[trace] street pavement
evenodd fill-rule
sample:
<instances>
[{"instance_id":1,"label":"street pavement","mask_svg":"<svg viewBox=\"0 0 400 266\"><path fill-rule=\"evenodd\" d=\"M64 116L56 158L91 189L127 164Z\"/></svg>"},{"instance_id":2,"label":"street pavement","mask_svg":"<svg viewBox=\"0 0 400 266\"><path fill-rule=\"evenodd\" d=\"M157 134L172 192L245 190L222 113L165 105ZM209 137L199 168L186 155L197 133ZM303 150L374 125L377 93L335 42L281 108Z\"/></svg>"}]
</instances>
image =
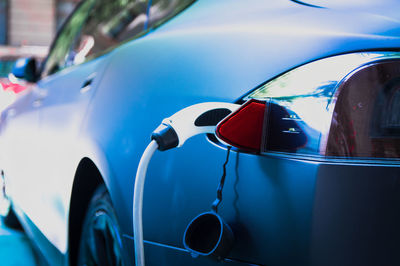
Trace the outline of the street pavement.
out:
<instances>
[{"instance_id":1,"label":"street pavement","mask_svg":"<svg viewBox=\"0 0 400 266\"><path fill-rule=\"evenodd\" d=\"M8 211L8 201L2 197L0 192L0 266L37 266L35 255L30 242L24 232L7 228L3 222L2 216Z\"/></svg>"},{"instance_id":2,"label":"street pavement","mask_svg":"<svg viewBox=\"0 0 400 266\"><path fill-rule=\"evenodd\" d=\"M0 266L36 266L35 254L27 237L23 232L14 230L7 228L4 224L0 218Z\"/></svg>"}]
</instances>

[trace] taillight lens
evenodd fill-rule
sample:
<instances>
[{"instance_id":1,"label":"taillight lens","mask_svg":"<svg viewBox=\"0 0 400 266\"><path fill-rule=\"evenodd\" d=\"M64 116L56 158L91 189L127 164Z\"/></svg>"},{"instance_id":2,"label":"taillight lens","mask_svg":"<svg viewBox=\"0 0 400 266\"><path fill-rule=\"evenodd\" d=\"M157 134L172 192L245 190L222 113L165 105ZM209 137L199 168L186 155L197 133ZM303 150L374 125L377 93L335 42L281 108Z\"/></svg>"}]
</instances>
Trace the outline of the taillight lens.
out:
<instances>
[{"instance_id":1,"label":"taillight lens","mask_svg":"<svg viewBox=\"0 0 400 266\"><path fill-rule=\"evenodd\" d=\"M357 53L337 56L313 62L292 70L262 85L243 98L244 105L217 125L217 135L219 139L228 144L247 151L260 153L267 152L278 152L304 154L320 156L349 157L367 157L400 158L400 53L379 52Z\"/></svg>"},{"instance_id":2,"label":"taillight lens","mask_svg":"<svg viewBox=\"0 0 400 266\"><path fill-rule=\"evenodd\" d=\"M217 127L217 136L224 142L244 150L255 152L261 152L269 150L294 151L306 145L307 141L307 137L301 129L299 125L300 120L297 116L271 100L263 101L251 99L235 112L220 123Z\"/></svg>"},{"instance_id":3,"label":"taillight lens","mask_svg":"<svg viewBox=\"0 0 400 266\"><path fill-rule=\"evenodd\" d=\"M260 151L263 137L263 129L266 122L266 105L265 101L251 100L246 103L238 110L218 124L216 132L218 137L223 141L238 148L245 150L258 152Z\"/></svg>"}]
</instances>

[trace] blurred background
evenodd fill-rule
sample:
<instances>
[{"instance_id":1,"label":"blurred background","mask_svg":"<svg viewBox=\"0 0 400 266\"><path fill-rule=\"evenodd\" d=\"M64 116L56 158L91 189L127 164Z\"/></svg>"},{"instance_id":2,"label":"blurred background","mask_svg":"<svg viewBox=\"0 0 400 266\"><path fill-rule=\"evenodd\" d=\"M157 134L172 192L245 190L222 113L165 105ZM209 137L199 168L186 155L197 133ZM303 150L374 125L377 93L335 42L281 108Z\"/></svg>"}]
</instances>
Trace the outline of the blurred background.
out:
<instances>
[{"instance_id":1,"label":"blurred background","mask_svg":"<svg viewBox=\"0 0 400 266\"><path fill-rule=\"evenodd\" d=\"M16 60L19 58L36 57L39 61L45 57L52 40L63 23L75 7L79 0L0 0L0 111L15 100L17 94L22 92L27 87L9 78L9 74Z\"/></svg>"},{"instance_id":2,"label":"blurred background","mask_svg":"<svg viewBox=\"0 0 400 266\"><path fill-rule=\"evenodd\" d=\"M45 47L49 46L51 41L57 30L68 16L78 1L79 0L0 0L0 44L6 47L35 46L40 46Z\"/></svg>"},{"instance_id":3,"label":"blurred background","mask_svg":"<svg viewBox=\"0 0 400 266\"><path fill-rule=\"evenodd\" d=\"M23 57L35 56L42 59L46 54L51 42L57 31L68 16L73 10L79 0L0 0L0 77L5 77L9 72L16 58Z\"/></svg>"}]
</instances>

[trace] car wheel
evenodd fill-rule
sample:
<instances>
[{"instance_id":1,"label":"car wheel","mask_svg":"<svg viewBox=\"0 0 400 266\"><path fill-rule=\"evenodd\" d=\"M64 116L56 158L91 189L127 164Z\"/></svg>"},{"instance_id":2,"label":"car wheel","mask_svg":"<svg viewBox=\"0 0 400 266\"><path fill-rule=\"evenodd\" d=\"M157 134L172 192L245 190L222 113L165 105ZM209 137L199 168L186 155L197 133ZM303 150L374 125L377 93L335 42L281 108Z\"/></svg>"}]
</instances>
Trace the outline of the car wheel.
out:
<instances>
[{"instance_id":1,"label":"car wheel","mask_svg":"<svg viewBox=\"0 0 400 266\"><path fill-rule=\"evenodd\" d=\"M118 266L123 265L122 252L122 244L118 225L115 212L109 195L104 186L100 186L95 192L90 203L84 220L78 254L78 266L89 265L107 265Z\"/></svg>"}]
</instances>

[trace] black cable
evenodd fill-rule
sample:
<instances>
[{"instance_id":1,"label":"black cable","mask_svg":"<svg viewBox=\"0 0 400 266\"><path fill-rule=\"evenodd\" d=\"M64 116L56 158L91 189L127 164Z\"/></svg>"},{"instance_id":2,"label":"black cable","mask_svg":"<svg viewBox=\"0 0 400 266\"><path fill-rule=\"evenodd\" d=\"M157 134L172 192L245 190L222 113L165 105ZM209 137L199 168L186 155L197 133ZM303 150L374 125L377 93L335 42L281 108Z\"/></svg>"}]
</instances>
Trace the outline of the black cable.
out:
<instances>
[{"instance_id":1,"label":"black cable","mask_svg":"<svg viewBox=\"0 0 400 266\"><path fill-rule=\"evenodd\" d=\"M231 147L229 145L227 148L227 155L226 160L223 166L223 174L220 181L219 186L217 190L217 197L215 201L213 203L211 207L212 210L216 213L217 213L219 204L221 203L222 199L222 192L224 185L226 177L226 167L228 163L229 159L230 151Z\"/></svg>"}]
</instances>

